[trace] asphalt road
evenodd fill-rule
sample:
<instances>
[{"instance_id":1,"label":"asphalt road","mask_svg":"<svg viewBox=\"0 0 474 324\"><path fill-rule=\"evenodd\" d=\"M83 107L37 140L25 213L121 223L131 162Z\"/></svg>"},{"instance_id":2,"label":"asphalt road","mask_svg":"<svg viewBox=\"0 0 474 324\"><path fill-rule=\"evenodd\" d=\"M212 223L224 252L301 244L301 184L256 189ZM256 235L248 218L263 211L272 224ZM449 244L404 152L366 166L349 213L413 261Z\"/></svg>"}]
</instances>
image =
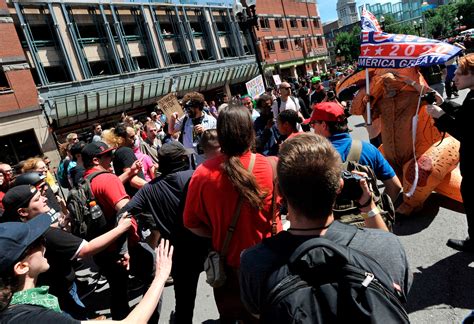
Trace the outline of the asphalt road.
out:
<instances>
[{"instance_id":1,"label":"asphalt road","mask_svg":"<svg viewBox=\"0 0 474 324\"><path fill-rule=\"evenodd\" d=\"M448 238L463 238L467 235L465 216L462 212L462 205L434 193L427 201L423 210L409 219L398 222L393 230L400 238L406 250L411 268L414 273L414 280L408 298L408 310L411 323L460 323L463 319L474 307L474 275L474 255L455 251L445 245ZM213 297L212 289L206 284L202 273L198 289L194 318L195 323L211 322L219 318ZM172 287L166 287L164 293L161 323L168 323L170 314L174 307L174 293ZM357 116L352 116L349 121L353 130L352 137L366 141L368 138L363 119ZM460 91L461 96L454 101L461 103L468 92Z\"/></svg>"}]
</instances>

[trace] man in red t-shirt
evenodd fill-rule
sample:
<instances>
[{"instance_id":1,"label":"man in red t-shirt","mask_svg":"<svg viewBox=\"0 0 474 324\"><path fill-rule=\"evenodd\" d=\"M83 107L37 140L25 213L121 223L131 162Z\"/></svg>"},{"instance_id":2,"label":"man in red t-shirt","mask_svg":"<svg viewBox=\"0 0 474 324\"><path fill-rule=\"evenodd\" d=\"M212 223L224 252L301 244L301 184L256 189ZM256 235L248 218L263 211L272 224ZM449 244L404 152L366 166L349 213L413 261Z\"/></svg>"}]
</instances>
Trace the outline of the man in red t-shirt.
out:
<instances>
[{"instance_id":1,"label":"man in red t-shirt","mask_svg":"<svg viewBox=\"0 0 474 324\"><path fill-rule=\"evenodd\" d=\"M109 172L111 161L113 156L112 149L102 142L92 142L84 147L81 153L84 166L86 170L84 174L85 178L96 172L103 172L92 179L91 184L91 190L107 221L108 230L116 225L117 212L129 202L129 198L121 181L117 176ZM112 319L117 320L125 318L130 311L127 287L129 263L130 258L127 251L121 251L120 244L115 244L105 251L96 255L94 260L100 268L102 273L107 279L110 285L111 309ZM129 240L138 242L138 237L136 233L137 225L134 219L133 224L134 231L129 232Z\"/></svg>"}]
</instances>

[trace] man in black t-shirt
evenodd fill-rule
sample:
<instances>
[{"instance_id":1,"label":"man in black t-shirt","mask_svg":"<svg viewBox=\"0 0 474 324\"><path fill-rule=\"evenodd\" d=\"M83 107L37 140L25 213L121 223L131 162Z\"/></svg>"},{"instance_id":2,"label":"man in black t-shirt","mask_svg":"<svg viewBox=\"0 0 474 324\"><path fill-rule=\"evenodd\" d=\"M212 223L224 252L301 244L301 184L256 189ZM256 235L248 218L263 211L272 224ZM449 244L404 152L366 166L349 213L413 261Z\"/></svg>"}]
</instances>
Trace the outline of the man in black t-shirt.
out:
<instances>
[{"instance_id":1,"label":"man in black t-shirt","mask_svg":"<svg viewBox=\"0 0 474 324\"><path fill-rule=\"evenodd\" d=\"M134 145L136 138L135 130L131 127L123 125L118 125L114 131L118 137L122 137L123 140L121 145L115 150L112 162L113 164L115 174L120 177L121 175L129 170L137 159L132 149ZM124 186L127 193L131 198L146 182L144 175L142 170L139 170L138 174L125 181Z\"/></svg>"},{"instance_id":2,"label":"man in black t-shirt","mask_svg":"<svg viewBox=\"0 0 474 324\"><path fill-rule=\"evenodd\" d=\"M173 266L172 274L174 281L176 304L175 323L192 323L193 312L199 275L203 270L203 266L210 244L209 240L197 236L184 227L182 216L188 185L193 172L190 168L189 155L194 153L194 149L186 149L180 142L174 141L163 145L158 152L160 177L156 178L141 188L123 209L136 217L139 224L154 231L159 231L160 236L169 240L174 245ZM158 237L151 244L154 248L158 240Z\"/></svg>"}]
</instances>

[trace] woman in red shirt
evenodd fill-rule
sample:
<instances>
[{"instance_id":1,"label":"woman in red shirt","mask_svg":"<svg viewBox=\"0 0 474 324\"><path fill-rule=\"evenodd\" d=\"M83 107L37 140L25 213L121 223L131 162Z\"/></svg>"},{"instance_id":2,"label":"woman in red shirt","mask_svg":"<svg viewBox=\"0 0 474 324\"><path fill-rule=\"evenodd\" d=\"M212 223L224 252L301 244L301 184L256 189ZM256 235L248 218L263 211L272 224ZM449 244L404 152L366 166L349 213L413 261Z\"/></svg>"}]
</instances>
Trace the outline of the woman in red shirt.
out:
<instances>
[{"instance_id":1,"label":"woman in red shirt","mask_svg":"<svg viewBox=\"0 0 474 324\"><path fill-rule=\"evenodd\" d=\"M240 265L240 254L245 249L261 242L263 238L271 236L272 222L272 213L273 177L272 166L264 156L256 154L254 167L250 173L248 169L252 153L250 149L255 139L251 116L247 109L240 105L231 105L218 114L217 131L222 154L216 157L206 161L197 168L190 182L184 213L184 225L197 235L211 237L214 251L221 252L228 229L234 215L240 196L242 196L243 202L235 230L231 239L226 258L227 273L227 280L224 286L214 289L215 300L220 314L221 323L234 322L239 319L249 323L255 320L245 309L240 300L239 284L237 275ZM278 227L281 228L281 223L278 218Z\"/></svg>"}]
</instances>

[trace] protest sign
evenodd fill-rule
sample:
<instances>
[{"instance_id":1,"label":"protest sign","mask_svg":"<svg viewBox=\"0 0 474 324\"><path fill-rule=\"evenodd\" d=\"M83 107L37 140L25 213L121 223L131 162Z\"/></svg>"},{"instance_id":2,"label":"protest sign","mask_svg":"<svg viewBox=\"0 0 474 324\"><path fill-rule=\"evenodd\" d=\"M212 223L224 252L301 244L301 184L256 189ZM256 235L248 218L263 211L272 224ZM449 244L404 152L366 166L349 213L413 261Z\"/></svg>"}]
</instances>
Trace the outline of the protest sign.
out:
<instances>
[{"instance_id":1,"label":"protest sign","mask_svg":"<svg viewBox=\"0 0 474 324\"><path fill-rule=\"evenodd\" d=\"M258 74L258 76L246 83L247 93L248 91L249 96L254 99L265 92L265 89L262 76Z\"/></svg>"},{"instance_id":2,"label":"protest sign","mask_svg":"<svg viewBox=\"0 0 474 324\"><path fill-rule=\"evenodd\" d=\"M176 112L178 113L178 117L184 116L184 112L175 94L173 93L169 93L171 94L168 94L162 98L157 102L159 107L167 117L168 120L170 120L173 113Z\"/></svg>"},{"instance_id":3,"label":"protest sign","mask_svg":"<svg viewBox=\"0 0 474 324\"><path fill-rule=\"evenodd\" d=\"M281 84L281 80L279 75L273 75L273 80L274 78L275 85L279 86Z\"/></svg>"}]
</instances>

